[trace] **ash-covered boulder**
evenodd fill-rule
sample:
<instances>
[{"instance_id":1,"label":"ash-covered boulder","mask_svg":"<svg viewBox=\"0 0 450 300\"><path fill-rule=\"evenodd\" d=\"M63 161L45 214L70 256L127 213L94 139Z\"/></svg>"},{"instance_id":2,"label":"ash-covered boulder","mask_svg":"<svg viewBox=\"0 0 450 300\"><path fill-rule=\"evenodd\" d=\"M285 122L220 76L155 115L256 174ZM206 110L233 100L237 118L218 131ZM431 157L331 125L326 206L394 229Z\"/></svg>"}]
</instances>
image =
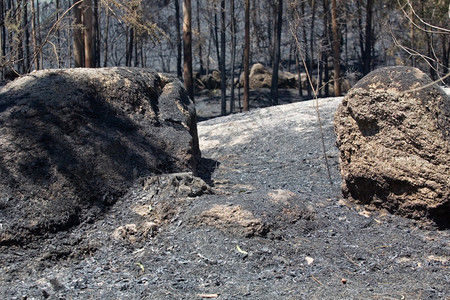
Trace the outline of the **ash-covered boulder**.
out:
<instances>
[{"instance_id":1,"label":"ash-covered boulder","mask_svg":"<svg viewBox=\"0 0 450 300\"><path fill-rule=\"evenodd\" d=\"M450 154L449 150L450 132L450 99L437 85L432 84L430 78L418 69L407 67L393 67L375 70L357 83L347 94L335 115L335 129L340 155L341 173L343 178L342 189L344 195L357 201L386 209L397 214L417 219L425 219L433 221L439 226L448 227L450 218Z\"/></svg>"},{"instance_id":2,"label":"ash-covered boulder","mask_svg":"<svg viewBox=\"0 0 450 300\"><path fill-rule=\"evenodd\" d=\"M195 172L200 156L197 133L195 108L179 80L171 76L159 74L146 69L116 68L98 69L75 69L38 71L15 80L0 89L0 244L25 243L34 236L65 229L85 221L93 220L141 178L157 174L181 172Z\"/></svg>"}]
</instances>

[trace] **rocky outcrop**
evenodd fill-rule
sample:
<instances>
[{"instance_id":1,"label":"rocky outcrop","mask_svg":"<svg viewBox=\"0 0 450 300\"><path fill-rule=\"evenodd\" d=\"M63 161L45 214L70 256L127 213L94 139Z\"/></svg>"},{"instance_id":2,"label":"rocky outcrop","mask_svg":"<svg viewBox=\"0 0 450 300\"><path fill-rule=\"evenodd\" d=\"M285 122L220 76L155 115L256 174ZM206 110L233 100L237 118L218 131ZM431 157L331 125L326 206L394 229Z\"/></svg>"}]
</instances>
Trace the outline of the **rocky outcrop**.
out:
<instances>
[{"instance_id":1,"label":"rocky outcrop","mask_svg":"<svg viewBox=\"0 0 450 300\"><path fill-rule=\"evenodd\" d=\"M195 172L200 156L197 133L195 108L178 79L143 69L115 68L99 69L75 69L38 71L22 77L0 88L0 213L2 226L0 244L23 243L33 236L61 230L94 219L141 178L157 174L180 172Z\"/></svg>"},{"instance_id":2,"label":"rocky outcrop","mask_svg":"<svg viewBox=\"0 0 450 300\"><path fill-rule=\"evenodd\" d=\"M261 63L257 63L252 66L249 75L249 88L252 89L270 88L272 83L272 72L268 69ZM278 87L283 89L292 88L297 88L298 80L297 76L289 72L279 71L278 83ZM244 74L242 73L239 79L239 84L241 87L243 86Z\"/></svg>"},{"instance_id":3,"label":"rocky outcrop","mask_svg":"<svg viewBox=\"0 0 450 300\"><path fill-rule=\"evenodd\" d=\"M343 179L342 190L344 195L362 203L372 204L398 214L413 218L431 220L441 226L449 226L450 204L450 154L449 150L450 132L450 99L438 86L431 84L429 77L417 69L406 67L393 67L376 70L359 81L347 94L335 115L335 129L337 136L337 145L340 151L341 172Z\"/></svg>"},{"instance_id":4,"label":"rocky outcrop","mask_svg":"<svg viewBox=\"0 0 450 300\"><path fill-rule=\"evenodd\" d=\"M271 83L272 77L271 72L261 64L259 63L253 65L250 71L249 76L249 85L250 89L266 88L270 88L271 87Z\"/></svg>"}]
</instances>

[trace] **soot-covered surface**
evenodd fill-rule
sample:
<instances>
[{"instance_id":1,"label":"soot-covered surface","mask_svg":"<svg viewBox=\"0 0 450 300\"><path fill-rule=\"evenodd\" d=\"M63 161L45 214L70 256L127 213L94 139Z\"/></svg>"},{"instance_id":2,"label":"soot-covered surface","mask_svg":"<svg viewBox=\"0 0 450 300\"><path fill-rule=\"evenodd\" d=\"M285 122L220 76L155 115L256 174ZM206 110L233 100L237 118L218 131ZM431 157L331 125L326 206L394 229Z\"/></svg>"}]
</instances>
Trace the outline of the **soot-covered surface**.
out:
<instances>
[{"instance_id":1,"label":"soot-covered surface","mask_svg":"<svg viewBox=\"0 0 450 300\"><path fill-rule=\"evenodd\" d=\"M341 98L319 100L331 179L331 183L322 156L321 139L313 103L309 101L291 104L200 122L198 128L203 160L201 168L203 179L211 185L210 189L199 188L194 192L185 186L202 183L195 180L157 178L163 192L169 184L178 187L168 198L143 184L138 184L114 205L104 218L90 224L84 223L72 230L51 235L44 241L23 247L3 247L0 251L0 298L5 299L197 299L207 298L228 299L450 299L450 231L425 227L410 220L379 211L370 211L341 199L338 157L332 123L333 115Z\"/></svg>"}]
</instances>

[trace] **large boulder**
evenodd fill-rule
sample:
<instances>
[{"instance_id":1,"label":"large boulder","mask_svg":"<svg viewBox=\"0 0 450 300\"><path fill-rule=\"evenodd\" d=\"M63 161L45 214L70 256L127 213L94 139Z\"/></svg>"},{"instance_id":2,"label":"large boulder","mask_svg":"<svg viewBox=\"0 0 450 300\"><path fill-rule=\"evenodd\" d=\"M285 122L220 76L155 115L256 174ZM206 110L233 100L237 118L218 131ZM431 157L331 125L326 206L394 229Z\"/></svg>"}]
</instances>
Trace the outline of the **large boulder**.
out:
<instances>
[{"instance_id":1,"label":"large boulder","mask_svg":"<svg viewBox=\"0 0 450 300\"><path fill-rule=\"evenodd\" d=\"M216 70L214 70L210 73L205 75L200 76L200 79L204 86L209 90L219 89L221 86L221 75L220 71Z\"/></svg>"},{"instance_id":2,"label":"large boulder","mask_svg":"<svg viewBox=\"0 0 450 300\"><path fill-rule=\"evenodd\" d=\"M449 150L450 132L450 99L437 85L431 84L430 78L418 69L407 67L392 67L375 70L357 83L344 98L335 115L335 129L337 136L337 145L340 151L341 174L343 179L342 190L344 195L357 201L386 209L391 212L417 219L433 220L438 226L448 227L450 218L450 154Z\"/></svg>"},{"instance_id":3,"label":"large boulder","mask_svg":"<svg viewBox=\"0 0 450 300\"><path fill-rule=\"evenodd\" d=\"M249 88L252 89L270 88L272 83L272 72L261 63L257 63L252 66L249 75ZM298 83L297 76L289 72L285 71L278 71L278 87L283 89L292 88L297 88ZM244 73L241 73L239 80L239 85L243 86L244 77Z\"/></svg>"},{"instance_id":4,"label":"large boulder","mask_svg":"<svg viewBox=\"0 0 450 300\"><path fill-rule=\"evenodd\" d=\"M252 67L250 71L249 78L249 88L251 89L266 88L270 88L271 86L272 75L270 71L261 64L257 63L252 66Z\"/></svg>"},{"instance_id":5,"label":"large boulder","mask_svg":"<svg viewBox=\"0 0 450 300\"><path fill-rule=\"evenodd\" d=\"M157 174L180 172L195 172L200 156L197 133L195 108L179 80L171 76L159 74L145 69L106 68L102 69L75 69L38 71L15 80L0 89L0 244L24 243L33 236L61 230L94 219L141 178Z\"/></svg>"}]
</instances>

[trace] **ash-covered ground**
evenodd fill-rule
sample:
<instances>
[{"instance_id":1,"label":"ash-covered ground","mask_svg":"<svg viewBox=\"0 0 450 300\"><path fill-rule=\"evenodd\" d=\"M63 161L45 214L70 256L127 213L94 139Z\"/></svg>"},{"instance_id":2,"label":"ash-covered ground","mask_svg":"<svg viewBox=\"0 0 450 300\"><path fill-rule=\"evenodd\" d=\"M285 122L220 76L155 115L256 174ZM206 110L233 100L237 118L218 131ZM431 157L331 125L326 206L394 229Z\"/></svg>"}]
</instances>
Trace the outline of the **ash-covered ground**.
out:
<instances>
[{"instance_id":1,"label":"ash-covered ground","mask_svg":"<svg viewBox=\"0 0 450 300\"><path fill-rule=\"evenodd\" d=\"M327 160L324 159L321 134L314 101L305 101L268 108L254 109L250 112L212 119L219 104L216 98L197 99L198 112L201 120L198 129L203 160L198 173L211 186L206 189L201 181L183 173L178 181L163 177L155 179L159 185L158 191L147 188L145 181L137 184L99 219L21 246L3 246L0 250L0 299L7 299L340 299L450 299L450 230L441 230L382 211L373 211L341 199L338 155L332 121L334 113L342 98L319 99L319 108ZM189 185L201 186L194 193ZM260 106L256 98L253 106Z\"/></svg>"}]
</instances>

